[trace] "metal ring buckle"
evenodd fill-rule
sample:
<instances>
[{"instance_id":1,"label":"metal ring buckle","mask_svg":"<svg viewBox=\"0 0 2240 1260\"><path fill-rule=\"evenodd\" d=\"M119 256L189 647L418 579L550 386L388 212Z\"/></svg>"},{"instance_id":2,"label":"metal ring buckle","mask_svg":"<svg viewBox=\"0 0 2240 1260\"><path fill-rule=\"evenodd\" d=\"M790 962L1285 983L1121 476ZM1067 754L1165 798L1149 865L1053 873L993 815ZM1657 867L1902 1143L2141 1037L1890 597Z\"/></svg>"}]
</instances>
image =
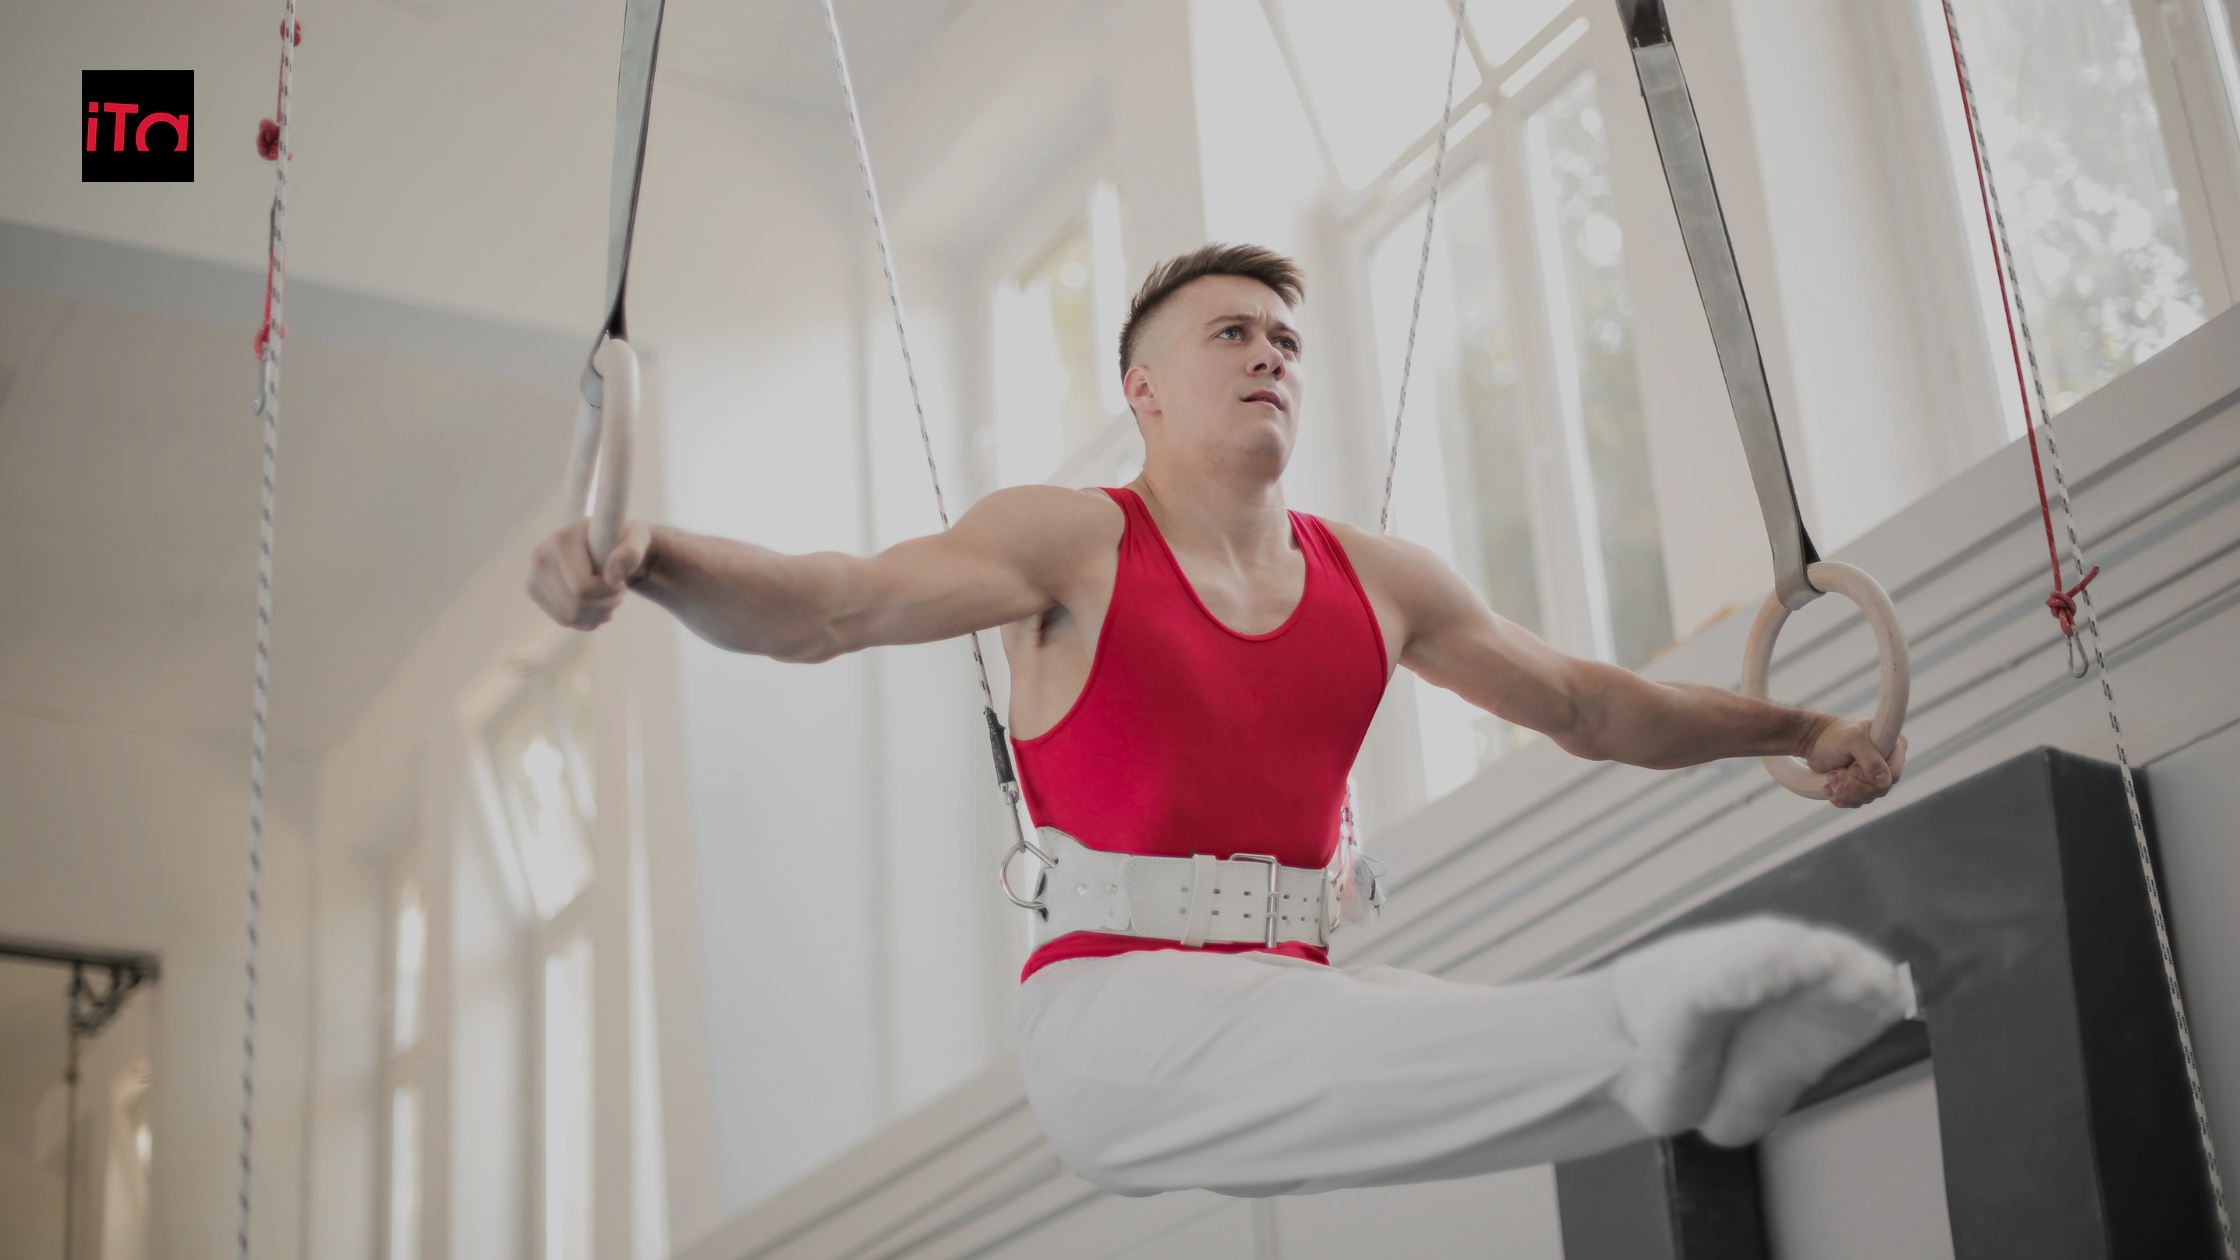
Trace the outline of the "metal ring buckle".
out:
<instances>
[{"instance_id":1,"label":"metal ring buckle","mask_svg":"<svg viewBox=\"0 0 2240 1260\"><path fill-rule=\"evenodd\" d=\"M1278 913L1280 864L1276 858L1270 855L1234 853L1229 860L1235 862L1251 862L1264 863L1267 867L1267 879L1266 902L1264 914L1264 944L1271 948L1277 945L1277 917Z\"/></svg>"},{"instance_id":2,"label":"metal ring buckle","mask_svg":"<svg viewBox=\"0 0 2240 1260\"><path fill-rule=\"evenodd\" d=\"M1057 867L1057 860L1029 840L1021 833L999 863L999 883L1007 898L1017 907L1047 914L1046 904L1040 899L1047 886L1047 873ZM1021 898L1013 889L1008 876L1013 860L1022 852L1029 854L1039 863L1032 899Z\"/></svg>"}]
</instances>

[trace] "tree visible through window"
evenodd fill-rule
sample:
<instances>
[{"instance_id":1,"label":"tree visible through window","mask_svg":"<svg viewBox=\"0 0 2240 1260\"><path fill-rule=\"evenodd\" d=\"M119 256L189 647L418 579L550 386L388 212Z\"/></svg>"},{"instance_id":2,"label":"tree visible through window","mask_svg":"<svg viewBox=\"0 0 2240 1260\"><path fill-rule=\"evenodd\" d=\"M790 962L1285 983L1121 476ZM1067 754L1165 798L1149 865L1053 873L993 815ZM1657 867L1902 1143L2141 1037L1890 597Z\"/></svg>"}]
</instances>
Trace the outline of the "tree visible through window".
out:
<instances>
[{"instance_id":1,"label":"tree visible through window","mask_svg":"<svg viewBox=\"0 0 2240 1260\"><path fill-rule=\"evenodd\" d=\"M2131 0L1961 0L1955 5L1993 176L1996 180L2050 406L2060 412L2201 324L2206 315ZM1933 45L1945 38L1941 5L1924 15ZM1962 199L1972 214L1975 186L1971 172Z\"/></svg>"},{"instance_id":2,"label":"tree visible through window","mask_svg":"<svg viewBox=\"0 0 2240 1260\"><path fill-rule=\"evenodd\" d=\"M1568 442L1585 476L1574 475L1590 605L1595 605L1596 655L1629 667L1642 665L1673 637L1656 500L1632 350L1631 303L1623 268L1623 238L1612 201L1607 140L1593 74L1583 72L1532 113L1527 125L1527 145L1557 363L1556 383Z\"/></svg>"}]
</instances>

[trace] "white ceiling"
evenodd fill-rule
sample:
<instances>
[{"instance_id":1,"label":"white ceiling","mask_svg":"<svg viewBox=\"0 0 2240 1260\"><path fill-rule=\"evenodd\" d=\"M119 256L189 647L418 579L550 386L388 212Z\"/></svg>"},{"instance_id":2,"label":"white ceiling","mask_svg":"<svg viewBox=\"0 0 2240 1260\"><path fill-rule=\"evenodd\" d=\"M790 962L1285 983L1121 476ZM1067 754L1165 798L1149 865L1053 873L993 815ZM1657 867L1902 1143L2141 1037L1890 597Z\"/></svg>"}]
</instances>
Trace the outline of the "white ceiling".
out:
<instances>
[{"instance_id":1,"label":"white ceiling","mask_svg":"<svg viewBox=\"0 0 2240 1260\"><path fill-rule=\"evenodd\" d=\"M251 411L255 366L241 322L196 318L206 308L237 315L263 277L0 223L0 259L76 253L75 266L0 268L0 574L0 711L218 741L246 751L253 644L262 423ZM282 393L270 727L277 754L314 754L336 736L477 565L559 480L573 408L567 389L580 348L542 335L296 285ZM423 350L436 341L469 360L484 346L498 374L472 373ZM134 279L95 284L105 269ZM44 292L23 282L56 277Z\"/></svg>"},{"instance_id":2,"label":"white ceiling","mask_svg":"<svg viewBox=\"0 0 2240 1260\"><path fill-rule=\"evenodd\" d=\"M245 756L251 681L261 423L248 409L255 371L241 312L256 310L264 274L256 270L0 220L0 592L0 712L193 737ZM274 755L314 756L334 739L473 570L558 481L582 346L566 336L291 280L281 439L272 700ZM836 114L838 101L819 0L670 0L665 18L662 70L782 110ZM611 63L619 37L622 0L365 0L425 20L427 38L566 43ZM837 0L852 69L868 104L970 7L963 0Z\"/></svg>"},{"instance_id":3,"label":"white ceiling","mask_svg":"<svg viewBox=\"0 0 2240 1260\"><path fill-rule=\"evenodd\" d=\"M837 112L841 106L821 4L816 0L668 0L664 13L659 65L664 72L686 74L749 97L806 110ZM834 0L852 76L860 95L874 96L965 2L961 0ZM624 0L446 0L430 6L411 0L387 0L408 11L452 14L519 37L554 39L611 59L618 47Z\"/></svg>"}]
</instances>

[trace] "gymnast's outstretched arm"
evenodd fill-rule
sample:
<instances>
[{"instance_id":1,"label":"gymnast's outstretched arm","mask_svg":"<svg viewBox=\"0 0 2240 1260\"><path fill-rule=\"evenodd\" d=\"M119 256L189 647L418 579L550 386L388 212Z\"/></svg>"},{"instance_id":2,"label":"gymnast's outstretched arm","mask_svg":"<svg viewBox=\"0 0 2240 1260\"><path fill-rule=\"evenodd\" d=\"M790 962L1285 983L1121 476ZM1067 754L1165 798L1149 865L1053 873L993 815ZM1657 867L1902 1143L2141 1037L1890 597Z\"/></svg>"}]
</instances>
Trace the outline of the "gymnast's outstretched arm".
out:
<instances>
[{"instance_id":1,"label":"gymnast's outstretched arm","mask_svg":"<svg viewBox=\"0 0 2240 1260\"><path fill-rule=\"evenodd\" d=\"M1405 541L1342 526L1338 531L1377 611L1397 660L1424 678L1507 720L1540 731L1573 755L1666 770L1724 758L1794 754L1828 777L1832 804L1854 808L1883 796L1897 781L1897 768L1874 747L1866 722L1752 699L1730 690L1697 684L1653 682L1619 666L1568 656L1487 608L1454 570L1428 550Z\"/></svg>"},{"instance_id":2,"label":"gymnast's outstretched arm","mask_svg":"<svg viewBox=\"0 0 2240 1260\"><path fill-rule=\"evenodd\" d=\"M527 591L541 608L563 625L588 630L607 621L631 589L663 605L701 638L727 649L795 662L815 662L871 646L934 641L1017 621L1063 603L1085 553L1112 548L1116 514L1104 496L1047 486L1024 486L992 492L943 533L907 540L869 558L836 552L789 555L749 543L630 521L603 567L595 571L582 522L553 533L534 553Z\"/></svg>"}]
</instances>

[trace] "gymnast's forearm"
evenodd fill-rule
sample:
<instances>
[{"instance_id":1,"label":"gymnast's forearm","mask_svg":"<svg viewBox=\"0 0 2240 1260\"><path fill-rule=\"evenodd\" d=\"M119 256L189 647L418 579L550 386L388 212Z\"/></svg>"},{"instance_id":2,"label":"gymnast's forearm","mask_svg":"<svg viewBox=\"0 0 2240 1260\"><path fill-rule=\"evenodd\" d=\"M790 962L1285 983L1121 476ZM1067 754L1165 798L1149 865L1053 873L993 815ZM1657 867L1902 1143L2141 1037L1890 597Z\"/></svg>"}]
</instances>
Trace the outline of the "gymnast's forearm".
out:
<instances>
[{"instance_id":1,"label":"gymnast's forearm","mask_svg":"<svg viewBox=\"0 0 2240 1260\"><path fill-rule=\"evenodd\" d=\"M1593 665L1591 691L1580 708L1592 716L1592 756L1655 769L1672 769L1728 758L1807 753L1833 717L1756 699L1726 689L1698 684L1653 682L1616 666Z\"/></svg>"},{"instance_id":2,"label":"gymnast's forearm","mask_svg":"<svg viewBox=\"0 0 2240 1260\"><path fill-rule=\"evenodd\" d=\"M632 589L668 610L700 638L724 649L792 662L825 661L850 649L835 630L867 563L860 558L834 552L788 555L750 543L692 533L668 527L655 527L644 564L630 579Z\"/></svg>"}]
</instances>

